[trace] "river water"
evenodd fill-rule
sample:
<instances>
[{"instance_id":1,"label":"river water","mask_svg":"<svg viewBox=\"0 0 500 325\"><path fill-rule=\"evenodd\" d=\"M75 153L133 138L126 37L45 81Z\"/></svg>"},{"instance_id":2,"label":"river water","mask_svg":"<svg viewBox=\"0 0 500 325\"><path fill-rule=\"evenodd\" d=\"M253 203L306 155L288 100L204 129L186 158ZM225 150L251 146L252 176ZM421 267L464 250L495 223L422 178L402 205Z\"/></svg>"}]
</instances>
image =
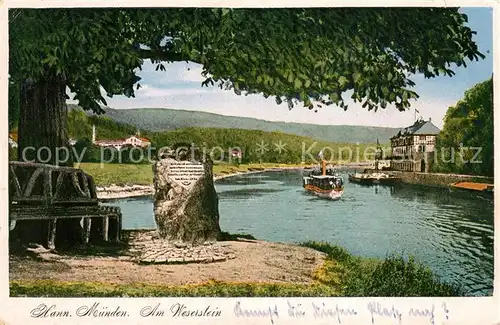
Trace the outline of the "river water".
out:
<instances>
[{"instance_id":1,"label":"river water","mask_svg":"<svg viewBox=\"0 0 500 325\"><path fill-rule=\"evenodd\" d=\"M383 258L391 253L400 253L413 256L428 265L443 279L463 285L470 295L483 296L492 294L493 284L493 264L494 212L492 199L464 194L451 193L447 190L407 185L392 187L377 186L369 187L347 182L347 174L342 175L346 180L344 196L338 201L330 201L313 197L301 188L302 171L283 171L235 176L215 182L219 198L220 223L222 229L231 233L247 233L264 240L294 243L312 240L326 241L343 246L351 253L359 256ZM126 199L109 202L122 207L124 229L155 228L152 206L152 198Z\"/></svg>"}]
</instances>

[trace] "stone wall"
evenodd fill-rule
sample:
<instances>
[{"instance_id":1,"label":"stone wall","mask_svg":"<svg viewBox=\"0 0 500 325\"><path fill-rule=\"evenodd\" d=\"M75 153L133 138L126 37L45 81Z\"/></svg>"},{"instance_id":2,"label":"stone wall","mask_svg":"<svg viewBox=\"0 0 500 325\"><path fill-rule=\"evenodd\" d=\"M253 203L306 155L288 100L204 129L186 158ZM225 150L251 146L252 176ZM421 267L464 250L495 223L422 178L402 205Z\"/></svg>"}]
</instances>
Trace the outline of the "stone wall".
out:
<instances>
[{"instance_id":1,"label":"stone wall","mask_svg":"<svg viewBox=\"0 0 500 325\"><path fill-rule=\"evenodd\" d=\"M491 177L453 174L433 173L407 172L397 171L386 171L390 174L401 178L404 183L432 186L446 187L454 183L463 181L472 182L492 184L494 183L494 179ZM374 170L368 170L368 172L374 172Z\"/></svg>"},{"instance_id":2,"label":"stone wall","mask_svg":"<svg viewBox=\"0 0 500 325\"><path fill-rule=\"evenodd\" d=\"M422 172L429 173L434 162L434 155L430 152L413 152L410 156L404 159L399 159L391 160L390 165L391 170L397 171L410 172Z\"/></svg>"}]
</instances>

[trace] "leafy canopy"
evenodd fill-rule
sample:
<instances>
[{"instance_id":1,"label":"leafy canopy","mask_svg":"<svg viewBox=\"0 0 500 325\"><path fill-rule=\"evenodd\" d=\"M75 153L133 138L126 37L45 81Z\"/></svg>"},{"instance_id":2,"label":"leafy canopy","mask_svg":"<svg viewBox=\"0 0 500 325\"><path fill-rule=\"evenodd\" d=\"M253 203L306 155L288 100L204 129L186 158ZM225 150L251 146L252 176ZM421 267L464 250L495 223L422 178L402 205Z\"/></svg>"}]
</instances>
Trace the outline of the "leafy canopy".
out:
<instances>
[{"instance_id":1,"label":"leafy canopy","mask_svg":"<svg viewBox=\"0 0 500 325\"><path fill-rule=\"evenodd\" d=\"M467 17L454 8L319 8L255 9L193 8L138 9L116 8L96 9L10 9L10 74L15 83L28 79L38 80L49 70L64 74L68 85L83 108L102 114L101 104L107 105L100 89L101 85L109 96L121 94L132 97L140 79L135 73L147 59L159 64L157 70L166 70L160 62L191 61L203 65L204 85L216 85L239 94L261 93L266 97L275 95L277 103L287 101L290 108L299 101L308 107L335 104L347 109L343 95L352 90L352 98L370 110L393 103L400 110L405 110L418 95L410 89L415 84L409 77L415 73L423 73L428 79L440 75L454 75L452 68L483 57L472 39L474 32L466 25Z\"/></svg>"},{"instance_id":2,"label":"leafy canopy","mask_svg":"<svg viewBox=\"0 0 500 325\"><path fill-rule=\"evenodd\" d=\"M449 107L444 120L444 126L437 140L438 150L440 154L437 167L439 171L473 174L492 176L494 169L494 132L493 109L493 77L488 80L480 83L465 92L464 98L459 101L455 106ZM454 153L454 160L451 159ZM462 146L462 152L459 151Z\"/></svg>"}]
</instances>

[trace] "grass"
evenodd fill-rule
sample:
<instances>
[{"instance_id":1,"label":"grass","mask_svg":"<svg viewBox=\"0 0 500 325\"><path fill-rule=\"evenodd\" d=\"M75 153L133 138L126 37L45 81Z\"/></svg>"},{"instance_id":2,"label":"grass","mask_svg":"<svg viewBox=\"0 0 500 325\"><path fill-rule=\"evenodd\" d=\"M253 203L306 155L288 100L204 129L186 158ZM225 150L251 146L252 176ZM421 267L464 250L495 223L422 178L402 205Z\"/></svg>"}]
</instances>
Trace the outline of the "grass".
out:
<instances>
[{"instance_id":1,"label":"grass","mask_svg":"<svg viewBox=\"0 0 500 325\"><path fill-rule=\"evenodd\" d=\"M141 283L121 284L78 282L63 282L51 280L36 280L32 281L10 281L10 297L34 296L39 297L303 297L334 296L338 294L330 287L323 284L292 284L270 283L232 283L212 281L203 284L175 286L155 285Z\"/></svg>"},{"instance_id":2,"label":"grass","mask_svg":"<svg viewBox=\"0 0 500 325\"><path fill-rule=\"evenodd\" d=\"M117 185L151 185L153 180L153 175L152 166L148 164L116 164L102 163L104 164L96 163L81 163L74 166L80 168L93 177L97 186L102 186L114 184Z\"/></svg>"},{"instance_id":3,"label":"grass","mask_svg":"<svg viewBox=\"0 0 500 325\"><path fill-rule=\"evenodd\" d=\"M10 281L10 295L14 297L183 297L334 297L340 296L347 297L435 297L462 296L464 291L458 286L444 282L434 275L430 269L412 258L405 259L401 256L391 255L382 260L370 259L353 256L343 248L323 242L314 242L310 241L300 245L321 251L327 254L326 260L313 274L313 284L221 282L213 280L201 284L176 286L141 283L118 284L94 282L67 282L51 280ZM253 239L252 235L232 235L224 233L225 240L231 240L235 237L245 237Z\"/></svg>"},{"instance_id":4,"label":"grass","mask_svg":"<svg viewBox=\"0 0 500 325\"><path fill-rule=\"evenodd\" d=\"M97 186L104 186L113 184L118 185L151 185L153 182L153 173L151 164L132 164L90 163L81 163L74 166L80 168L93 177ZM299 167L307 165L292 165L268 163L260 164L243 164L239 165L223 164L214 165L213 170L214 176L220 176L228 174L244 172L251 170L256 170L269 168L292 167Z\"/></svg>"},{"instance_id":5,"label":"grass","mask_svg":"<svg viewBox=\"0 0 500 325\"><path fill-rule=\"evenodd\" d=\"M370 259L353 256L341 247L322 242L310 241L301 245L327 253L327 258L324 264L315 271L314 277L320 283L334 287L341 292L341 296L356 297L370 296L379 297L431 297L464 296L464 291L460 286L443 281L435 275L428 267L417 261L412 257L406 259L402 256L393 254L382 260Z\"/></svg>"},{"instance_id":6,"label":"grass","mask_svg":"<svg viewBox=\"0 0 500 325\"><path fill-rule=\"evenodd\" d=\"M239 239L256 240L256 239L253 235L249 234L231 234L227 232L221 232L221 235L219 239L217 240L222 241L235 241Z\"/></svg>"}]
</instances>

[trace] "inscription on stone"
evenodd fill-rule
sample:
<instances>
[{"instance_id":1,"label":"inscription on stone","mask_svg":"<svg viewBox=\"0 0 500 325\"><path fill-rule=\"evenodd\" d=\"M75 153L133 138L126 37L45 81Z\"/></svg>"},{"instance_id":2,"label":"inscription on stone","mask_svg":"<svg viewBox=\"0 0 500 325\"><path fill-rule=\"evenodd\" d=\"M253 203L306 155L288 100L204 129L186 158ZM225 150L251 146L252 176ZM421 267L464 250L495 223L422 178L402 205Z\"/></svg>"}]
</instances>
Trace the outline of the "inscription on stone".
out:
<instances>
[{"instance_id":1,"label":"inscription on stone","mask_svg":"<svg viewBox=\"0 0 500 325\"><path fill-rule=\"evenodd\" d=\"M186 187L188 187L194 183L202 177L205 172L203 163L197 163L182 161L176 161L169 164L168 173L169 177L176 182Z\"/></svg>"}]
</instances>

